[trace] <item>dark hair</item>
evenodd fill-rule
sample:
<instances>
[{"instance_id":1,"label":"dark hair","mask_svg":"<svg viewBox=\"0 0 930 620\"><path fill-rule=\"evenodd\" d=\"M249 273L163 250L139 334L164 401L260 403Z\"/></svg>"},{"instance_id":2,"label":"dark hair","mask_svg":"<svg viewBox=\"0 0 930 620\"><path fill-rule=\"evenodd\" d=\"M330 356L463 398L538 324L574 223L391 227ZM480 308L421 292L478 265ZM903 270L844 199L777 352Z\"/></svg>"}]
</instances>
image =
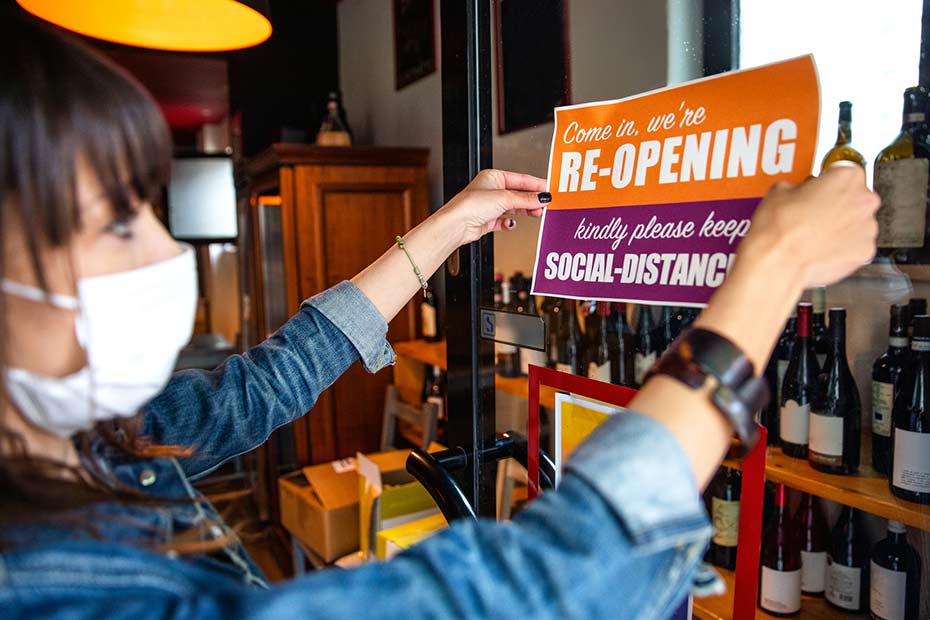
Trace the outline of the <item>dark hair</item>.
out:
<instances>
[{"instance_id":1,"label":"dark hair","mask_svg":"<svg viewBox=\"0 0 930 620\"><path fill-rule=\"evenodd\" d=\"M130 75L79 40L33 18L0 14L0 231L8 228L9 217L19 219L37 281L47 290L40 254L41 246L66 246L82 224L76 196L76 167L82 158L97 177L117 216L128 213L139 200L155 204L169 175L172 148L170 134L156 103ZM73 467L27 454L24 439L0 421L0 535L12 524L45 519L64 518L73 509L106 500L156 504L159 500L126 487L93 466ZM137 436L138 419L98 424L96 431L107 441L137 458L189 454L188 450L166 446L151 446ZM0 371L6 368L5 333L0 333ZM0 295L0 329L7 330L5 300ZM91 441L89 433L77 438L82 451L89 454ZM0 397L6 397L0 380ZM0 251L0 274L4 268Z\"/></svg>"}]
</instances>

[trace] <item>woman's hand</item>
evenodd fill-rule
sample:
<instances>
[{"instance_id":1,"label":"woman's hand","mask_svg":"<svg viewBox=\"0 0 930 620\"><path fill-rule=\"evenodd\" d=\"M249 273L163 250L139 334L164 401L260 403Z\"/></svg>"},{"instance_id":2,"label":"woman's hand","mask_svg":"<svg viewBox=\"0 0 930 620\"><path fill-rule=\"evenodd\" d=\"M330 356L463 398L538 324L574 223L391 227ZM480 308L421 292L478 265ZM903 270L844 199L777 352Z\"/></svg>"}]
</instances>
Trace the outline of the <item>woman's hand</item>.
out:
<instances>
[{"instance_id":1,"label":"woman's hand","mask_svg":"<svg viewBox=\"0 0 930 620\"><path fill-rule=\"evenodd\" d=\"M866 187L864 170L857 166L834 166L799 185L778 184L772 187L754 214L750 231L739 250L738 256L750 259L761 253L775 251L787 270L795 273L802 288L829 285L843 278L874 257L878 227L875 214L880 205L880 198Z\"/></svg>"},{"instance_id":2,"label":"woman's hand","mask_svg":"<svg viewBox=\"0 0 930 620\"><path fill-rule=\"evenodd\" d=\"M538 217L542 215L544 205L552 200L546 190L546 180L528 175L497 170L482 170L471 183L438 211L436 216L447 217L456 222L461 234L457 245L469 243L492 231L513 229L516 223L512 216L517 214Z\"/></svg>"}]
</instances>

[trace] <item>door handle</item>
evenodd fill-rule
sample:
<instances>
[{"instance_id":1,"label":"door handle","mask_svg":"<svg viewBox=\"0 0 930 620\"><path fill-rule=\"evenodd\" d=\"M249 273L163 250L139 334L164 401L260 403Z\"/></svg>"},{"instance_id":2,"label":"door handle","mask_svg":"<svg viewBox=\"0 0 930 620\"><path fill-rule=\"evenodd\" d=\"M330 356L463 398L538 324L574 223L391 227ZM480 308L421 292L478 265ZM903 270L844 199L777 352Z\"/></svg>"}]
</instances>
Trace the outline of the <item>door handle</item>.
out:
<instances>
[{"instance_id":1,"label":"door handle","mask_svg":"<svg viewBox=\"0 0 930 620\"><path fill-rule=\"evenodd\" d=\"M475 511L450 473L468 467L474 457L469 455L464 448L458 447L430 454L419 448L413 450L406 460L406 470L421 483L434 500L448 522L460 519L477 519ZM528 461L528 446L526 438L521 434L514 431L508 431L495 441L494 446L478 453L478 458L484 463L509 458L513 458L526 468ZM554 463L541 448L539 454L539 473L540 487L544 490L554 488L555 472Z\"/></svg>"}]
</instances>

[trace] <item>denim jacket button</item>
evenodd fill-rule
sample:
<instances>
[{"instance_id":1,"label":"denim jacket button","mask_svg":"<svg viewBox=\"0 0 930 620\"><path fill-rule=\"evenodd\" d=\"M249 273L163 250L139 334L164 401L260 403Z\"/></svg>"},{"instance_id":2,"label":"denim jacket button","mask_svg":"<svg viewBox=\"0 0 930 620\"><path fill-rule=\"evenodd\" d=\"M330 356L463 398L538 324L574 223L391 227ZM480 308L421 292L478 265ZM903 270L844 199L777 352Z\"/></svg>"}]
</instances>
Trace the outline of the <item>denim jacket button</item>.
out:
<instances>
[{"instance_id":1,"label":"denim jacket button","mask_svg":"<svg viewBox=\"0 0 930 620\"><path fill-rule=\"evenodd\" d=\"M139 477L139 481L141 485L146 487L150 486L155 483L157 478L155 473L152 469L146 468L140 473Z\"/></svg>"}]
</instances>

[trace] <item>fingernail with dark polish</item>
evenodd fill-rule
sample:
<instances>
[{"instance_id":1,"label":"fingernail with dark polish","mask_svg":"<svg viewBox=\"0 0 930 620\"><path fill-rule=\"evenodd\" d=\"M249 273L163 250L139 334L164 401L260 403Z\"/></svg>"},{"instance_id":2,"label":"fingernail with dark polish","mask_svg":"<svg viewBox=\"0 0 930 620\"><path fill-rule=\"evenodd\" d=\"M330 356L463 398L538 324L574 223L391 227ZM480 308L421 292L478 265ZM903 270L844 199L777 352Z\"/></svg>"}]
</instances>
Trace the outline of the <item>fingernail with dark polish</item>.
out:
<instances>
[{"instance_id":1,"label":"fingernail with dark polish","mask_svg":"<svg viewBox=\"0 0 930 620\"><path fill-rule=\"evenodd\" d=\"M516 223L514 219L508 219L507 223L507 227L508 229L512 229L515 227Z\"/></svg>"},{"instance_id":2,"label":"fingernail with dark polish","mask_svg":"<svg viewBox=\"0 0 930 620\"><path fill-rule=\"evenodd\" d=\"M542 204L546 204L552 202L552 197L551 193L547 192L542 192L538 194L538 201Z\"/></svg>"}]
</instances>

